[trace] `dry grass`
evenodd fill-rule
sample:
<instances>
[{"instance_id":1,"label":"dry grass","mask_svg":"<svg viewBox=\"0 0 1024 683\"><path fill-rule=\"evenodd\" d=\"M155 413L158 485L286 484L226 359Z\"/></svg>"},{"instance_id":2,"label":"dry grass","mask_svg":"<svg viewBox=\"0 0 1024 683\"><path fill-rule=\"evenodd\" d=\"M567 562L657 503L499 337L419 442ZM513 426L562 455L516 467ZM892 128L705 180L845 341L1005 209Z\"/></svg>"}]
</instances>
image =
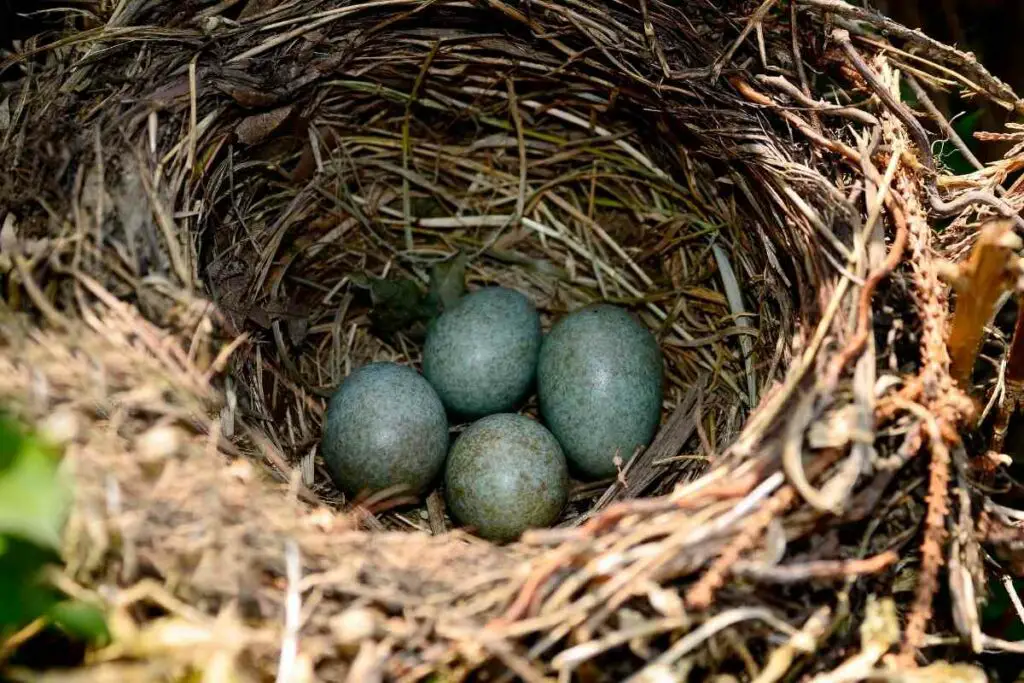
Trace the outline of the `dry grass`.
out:
<instances>
[{"instance_id":1,"label":"dry grass","mask_svg":"<svg viewBox=\"0 0 1024 683\"><path fill-rule=\"evenodd\" d=\"M66 590L99 596L111 609L116 642L58 680L144 680L198 671L209 680L452 680L487 675L500 680L673 680L722 673L765 683L814 673L822 680L858 680L879 672L910 681L913 658L936 663L919 671L924 678L975 674L938 660L1017 646L981 633L975 598L986 590L979 548L1016 553L1020 529L975 478L959 435L972 427L972 405L950 377L945 341L948 305L932 225L953 218L942 248L961 255L978 220L1022 204L1002 183L1024 160L1016 156L955 180L942 174L921 123L892 95L910 64L920 90L954 86L1018 107L1003 85L961 54L837 0L805 0L783 11L774 3L663 3L223 2L200 11L126 0L89 6L97 13L59 39L36 42L2 64L20 76L0 87L0 159L12 172L0 180L6 289L0 346L0 397L16 414L66 439L78 493L67 541ZM405 508L386 498L345 506L314 462L324 398L353 367L379 357L418 363L416 327L384 331L364 277L425 283L432 265L459 252L469 255L469 285L500 283L526 292L549 319L599 297L630 307L659 335L670 377L662 433L620 481L578 486L563 525L499 548L444 529L437 506ZM934 602L943 563L950 565L949 601ZM881 43L872 27L885 28L896 44ZM935 649L948 633L961 649ZM882 658L902 643L903 662Z\"/></svg>"}]
</instances>

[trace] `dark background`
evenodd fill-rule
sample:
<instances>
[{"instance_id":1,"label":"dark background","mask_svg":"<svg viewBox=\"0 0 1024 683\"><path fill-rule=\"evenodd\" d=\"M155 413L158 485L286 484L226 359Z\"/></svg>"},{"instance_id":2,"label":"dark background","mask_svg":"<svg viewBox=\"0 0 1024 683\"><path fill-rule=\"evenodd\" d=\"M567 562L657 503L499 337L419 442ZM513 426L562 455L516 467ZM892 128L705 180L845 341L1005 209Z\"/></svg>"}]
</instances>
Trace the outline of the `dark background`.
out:
<instances>
[{"instance_id":1,"label":"dark background","mask_svg":"<svg viewBox=\"0 0 1024 683\"><path fill-rule=\"evenodd\" d=\"M0 0L0 49L9 49L13 40L31 35L41 22L38 15L34 18L21 16L46 7L53 4L44 0Z\"/></svg>"},{"instance_id":2,"label":"dark background","mask_svg":"<svg viewBox=\"0 0 1024 683\"><path fill-rule=\"evenodd\" d=\"M921 29L932 37L972 53L995 75L1011 86L1018 95L1024 93L1024 0L873 0L871 4L895 20L909 27ZM1004 144L980 145L970 137L974 131L985 130L1000 131L1008 120L1018 121L1019 117L993 105L985 105L963 100L954 94L947 97L940 96L935 99L950 119L957 119L955 127L981 161L990 161L1000 157L1009 147ZM968 167L958 168L956 164L950 164L955 172L968 171Z\"/></svg>"}]
</instances>

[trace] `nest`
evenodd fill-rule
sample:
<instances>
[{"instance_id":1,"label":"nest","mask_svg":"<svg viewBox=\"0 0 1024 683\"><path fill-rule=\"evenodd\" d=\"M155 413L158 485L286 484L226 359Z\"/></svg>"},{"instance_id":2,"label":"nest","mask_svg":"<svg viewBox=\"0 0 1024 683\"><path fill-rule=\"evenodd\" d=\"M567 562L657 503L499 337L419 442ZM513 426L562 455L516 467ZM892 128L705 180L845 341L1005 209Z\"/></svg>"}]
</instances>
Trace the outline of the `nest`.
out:
<instances>
[{"instance_id":1,"label":"nest","mask_svg":"<svg viewBox=\"0 0 1024 683\"><path fill-rule=\"evenodd\" d=\"M964 146L927 94L956 88L1009 110L1024 111L1024 102L968 56L873 13L835 0L774 3L383 2L232 0L219 3L127 3L69 16L65 32L34 38L1 64L11 78L0 85L0 213L6 299L0 307L0 395L11 412L64 444L76 487L58 586L104 606L115 639L58 680L144 680L202 674L205 680L696 680L718 675L750 680L985 677L971 662L984 650L1023 650L983 630L978 613L990 580L1018 568L1022 535L1013 510L992 498L1005 464L978 472L977 405L1003 377L953 378L947 344L949 293L940 276L972 246L980 222L1017 213L1024 199L1006 182L1024 161L1018 149L967 176L947 176L931 150L932 130ZM517 288L536 302L545 323L595 299L627 306L655 333L665 354L668 381L662 426L653 443L612 481L579 483L558 526L497 547L454 529L436 492L423 503L389 495L346 501L332 485L316 455L326 397L355 366L383 359L418 365L428 289L463 284ZM901 86L913 93L917 113L898 99Z\"/></svg>"}]
</instances>

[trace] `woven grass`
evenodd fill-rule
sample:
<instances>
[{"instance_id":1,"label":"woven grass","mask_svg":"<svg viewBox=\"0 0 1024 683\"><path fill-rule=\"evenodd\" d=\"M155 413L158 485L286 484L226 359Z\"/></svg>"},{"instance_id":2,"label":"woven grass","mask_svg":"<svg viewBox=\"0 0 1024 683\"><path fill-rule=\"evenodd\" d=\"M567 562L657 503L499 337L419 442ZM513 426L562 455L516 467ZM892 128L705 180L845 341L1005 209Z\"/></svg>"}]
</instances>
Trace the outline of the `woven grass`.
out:
<instances>
[{"instance_id":1,"label":"woven grass","mask_svg":"<svg viewBox=\"0 0 1024 683\"><path fill-rule=\"evenodd\" d=\"M64 443L77 497L66 535L62 589L106 605L115 641L69 672L48 672L48 680L582 680L671 681L729 676L744 680L984 680L978 653L1024 649L983 631L977 614L990 578L1009 573L1024 541L1013 510L999 503L968 459L979 449L964 440L997 379L963 387L951 379L946 341L949 294L939 275L971 248L978 224L995 215L1015 216L1022 202L1012 178L1024 159L1017 151L969 176L947 176L930 143L950 133L926 93L956 89L1020 112L1024 103L967 55L838 0L742 2L288 2L152 3L125 1L70 13L66 32L34 38L0 64L10 79L0 86L0 258L6 274L0 333L0 398L10 411ZM336 491L316 455L325 398L354 367L380 358L418 365L422 328L394 294L427 287L433 267L466 258L469 287L498 283L524 292L538 305L545 323L592 300L609 300L629 308L657 334L669 378L662 427L654 443L613 481L577 483L560 524L497 547L453 528L436 493L425 502L388 494L351 502ZM910 91L920 116L899 98Z\"/></svg>"}]
</instances>

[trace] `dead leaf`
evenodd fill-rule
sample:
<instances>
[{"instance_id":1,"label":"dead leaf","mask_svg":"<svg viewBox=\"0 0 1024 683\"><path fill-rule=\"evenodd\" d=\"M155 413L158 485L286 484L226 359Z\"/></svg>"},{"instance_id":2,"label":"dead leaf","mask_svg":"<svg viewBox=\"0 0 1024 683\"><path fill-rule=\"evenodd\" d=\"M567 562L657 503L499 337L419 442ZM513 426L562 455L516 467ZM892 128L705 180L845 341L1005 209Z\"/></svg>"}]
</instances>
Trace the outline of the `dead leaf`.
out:
<instances>
[{"instance_id":1,"label":"dead leaf","mask_svg":"<svg viewBox=\"0 0 1024 683\"><path fill-rule=\"evenodd\" d=\"M290 342L296 346L304 340L308 332L309 326L309 322L307 318L292 318L287 320L287 330Z\"/></svg>"},{"instance_id":2,"label":"dead leaf","mask_svg":"<svg viewBox=\"0 0 1024 683\"><path fill-rule=\"evenodd\" d=\"M276 0L250 0L241 12L239 16L239 20L245 20L263 13L274 7Z\"/></svg>"},{"instance_id":3,"label":"dead leaf","mask_svg":"<svg viewBox=\"0 0 1024 683\"><path fill-rule=\"evenodd\" d=\"M8 255L18 250L18 236L16 226L16 219L13 213L8 213L4 219L2 228L0 228L0 253Z\"/></svg>"},{"instance_id":4,"label":"dead leaf","mask_svg":"<svg viewBox=\"0 0 1024 683\"><path fill-rule=\"evenodd\" d=\"M245 117L234 130L240 142L247 145L253 145L264 141L290 116L294 108L291 104L261 114Z\"/></svg>"},{"instance_id":5,"label":"dead leaf","mask_svg":"<svg viewBox=\"0 0 1024 683\"><path fill-rule=\"evenodd\" d=\"M232 85L222 87L224 92L230 96L237 103L243 107L248 108L257 108L270 106L277 102L278 97L268 92L244 86Z\"/></svg>"}]
</instances>

